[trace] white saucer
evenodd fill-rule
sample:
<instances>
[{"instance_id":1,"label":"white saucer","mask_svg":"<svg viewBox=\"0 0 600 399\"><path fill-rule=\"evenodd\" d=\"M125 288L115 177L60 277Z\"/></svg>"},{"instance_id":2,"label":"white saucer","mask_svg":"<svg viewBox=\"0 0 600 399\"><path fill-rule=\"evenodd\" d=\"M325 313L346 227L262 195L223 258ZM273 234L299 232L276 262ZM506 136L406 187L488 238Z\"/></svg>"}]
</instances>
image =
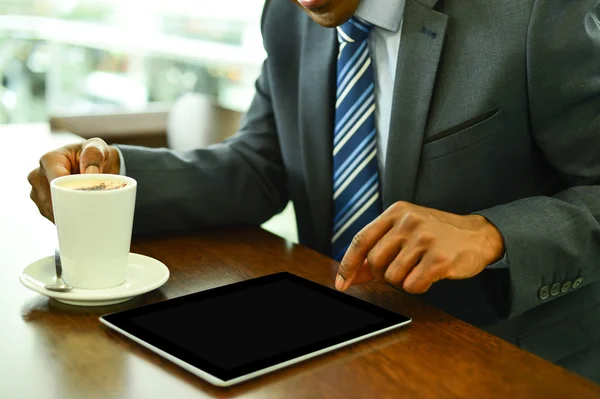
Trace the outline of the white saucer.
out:
<instances>
[{"instance_id":1,"label":"white saucer","mask_svg":"<svg viewBox=\"0 0 600 399\"><path fill-rule=\"evenodd\" d=\"M158 260L138 254L130 253L126 282L117 287L94 290L75 288L68 292L57 292L46 290L43 285L55 283L55 268L53 255L36 261L25 268L19 277L22 284L29 289L67 304L82 306L102 306L115 304L127 301L134 297L151 291L163 285L168 279L170 275L168 268Z\"/></svg>"}]
</instances>

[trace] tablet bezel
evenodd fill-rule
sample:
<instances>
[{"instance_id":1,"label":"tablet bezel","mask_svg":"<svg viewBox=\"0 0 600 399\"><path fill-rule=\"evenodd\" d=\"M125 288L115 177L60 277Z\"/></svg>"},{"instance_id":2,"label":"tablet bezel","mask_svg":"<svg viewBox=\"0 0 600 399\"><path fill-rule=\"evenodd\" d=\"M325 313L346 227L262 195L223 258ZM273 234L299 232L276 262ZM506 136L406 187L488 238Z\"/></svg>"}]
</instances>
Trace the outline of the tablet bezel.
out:
<instances>
[{"instance_id":1,"label":"tablet bezel","mask_svg":"<svg viewBox=\"0 0 600 399\"><path fill-rule=\"evenodd\" d=\"M410 318L396 313L287 272L281 272L226 285L148 305L106 315L100 317L100 321L109 327L215 385L222 386L229 386L316 356L405 325L411 322ZM223 369L199 357L163 338L130 322L130 318L180 305L190 301L202 300L214 296L221 295L248 288L267 284L287 279L380 317L385 318L383 322L342 335L289 351L243 366L228 370Z\"/></svg>"}]
</instances>

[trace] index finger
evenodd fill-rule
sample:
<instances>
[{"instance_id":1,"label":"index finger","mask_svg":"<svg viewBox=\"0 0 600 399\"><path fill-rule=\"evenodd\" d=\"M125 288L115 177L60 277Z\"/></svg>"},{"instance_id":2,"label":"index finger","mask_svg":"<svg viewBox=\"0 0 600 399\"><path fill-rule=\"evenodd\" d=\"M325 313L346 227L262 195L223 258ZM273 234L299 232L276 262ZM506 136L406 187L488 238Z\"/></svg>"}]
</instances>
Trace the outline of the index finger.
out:
<instances>
[{"instance_id":1,"label":"index finger","mask_svg":"<svg viewBox=\"0 0 600 399\"><path fill-rule=\"evenodd\" d=\"M389 218L380 216L355 235L339 266L336 281L336 290L344 291L350 286L355 278L357 273L363 264L371 250L391 228L393 224Z\"/></svg>"}]
</instances>

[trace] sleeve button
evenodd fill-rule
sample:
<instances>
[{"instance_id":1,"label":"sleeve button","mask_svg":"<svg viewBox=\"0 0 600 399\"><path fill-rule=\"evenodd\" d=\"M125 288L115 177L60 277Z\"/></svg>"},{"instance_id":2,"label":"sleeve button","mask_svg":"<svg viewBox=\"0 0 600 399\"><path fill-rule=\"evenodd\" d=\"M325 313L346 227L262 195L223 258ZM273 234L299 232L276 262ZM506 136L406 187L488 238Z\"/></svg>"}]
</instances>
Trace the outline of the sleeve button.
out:
<instances>
[{"instance_id":1,"label":"sleeve button","mask_svg":"<svg viewBox=\"0 0 600 399\"><path fill-rule=\"evenodd\" d=\"M569 291L573 285L573 282L571 281L567 281L562 285L561 292L564 293L565 293Z\"/></svg>"},{"instance_id":2,"label":"sleeve button","mask_svg":"<svg viewBox=\"0 0 600 399\"><path fill-rule=\"evenodd\" d=\"M550 294L550 289L548 286L544 286L540 289L539 294L540 299L544 300L548 298Z\"/></svg>"},{"instance_id":3,"label":"sleeve button","mask_svg":"<svg viewBox=\"0 0 600 399\"><path fill-rule=\"evenodd\" d=\"M583 277L579 277L574 281L572 286L574 289L579 287L584 281L584 279Z\"/></svg>"},{"instance_id":4,"label":"sleeve button","mask_svg":"<svg viewBox=\"0 0 600 399\"><path fill-rule=\"evenodd\" d=\"M555 296L559 294L561 290L561 285L560 283L556 283L552 285L550 292L552 296Z\"/></svg>"}]
</instances>

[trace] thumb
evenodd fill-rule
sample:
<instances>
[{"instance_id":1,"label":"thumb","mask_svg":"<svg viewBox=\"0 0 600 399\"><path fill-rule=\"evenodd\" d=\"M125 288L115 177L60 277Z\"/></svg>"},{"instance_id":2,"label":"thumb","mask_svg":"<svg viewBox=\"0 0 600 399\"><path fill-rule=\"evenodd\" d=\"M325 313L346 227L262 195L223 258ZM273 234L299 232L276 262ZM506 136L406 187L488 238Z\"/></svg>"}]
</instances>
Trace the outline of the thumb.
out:
<instances>
[{"instance_id":1,"label":"thumb","mask_svg":"<svg viewBox=\"0 0 600 399\"><path fill-rule=\"evenodd\" d=\"M83 146L80 156L80 173L84 174L97 173L103 173L104 163L109 158L110 154L108 145L102 140L97 138L89 139Z\"/></svg>"}]
</instances>

